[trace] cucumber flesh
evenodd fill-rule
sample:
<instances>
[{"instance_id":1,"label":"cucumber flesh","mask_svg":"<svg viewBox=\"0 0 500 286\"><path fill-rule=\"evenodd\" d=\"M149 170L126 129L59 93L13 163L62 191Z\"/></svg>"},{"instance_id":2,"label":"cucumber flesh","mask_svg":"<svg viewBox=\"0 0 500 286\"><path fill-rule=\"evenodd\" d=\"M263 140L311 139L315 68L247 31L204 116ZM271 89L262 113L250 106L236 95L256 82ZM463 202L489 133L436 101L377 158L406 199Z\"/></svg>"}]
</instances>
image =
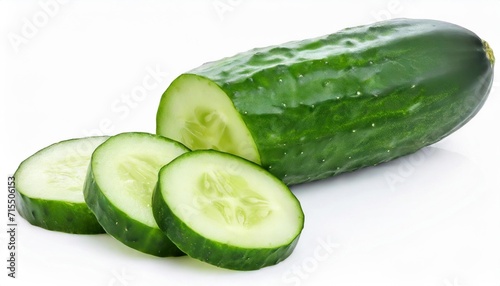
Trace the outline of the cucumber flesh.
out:
<instances>
[{"instance_id":1,"label":"cucumber flesh","mask_svg":"<svg viewBox=\"0 0 500 286\"><path fill-rule=\"evenodd\" d=\"M86 201L105 230L111 235L126 245L140 251L158 256L174 256L182 254L159 229L154 219L151 206L151 198L160 168L179 155L189 151L186 147L179 143L161 136L144 133L136 132L132 133L124 133L111 137L103 144L97 148L92 157L87 177L87 181L84 192Z\"/></svg>"},{"instance_id":2,"label":"cucumber flesh","mask_svg":"<svg viewBox=\"0 0 500 286\"><path fill-rule=\"evenodd\" d=\"M231 153L259 164L260 158L251 134L229 98L218 86L211 81L202 77L187 74L182 76L183 80L176 81L176 85L169 89L170 93L164 95L157 116L157 133L183 143L192 150L205 149L219 150ZM162 124L162 122L169 122L169 124ZM184 95L189 93L189 97Z\"/></svg>"},{"instance_id":3,"label":"cucumber flesh","mask_svg":"<svg viewBox=\"0 0 500 286\"><path fill-rule=\"evenodd\" d=\"M220 267L239 270L253 270L278 263L290 255L296 244L304 224L304 216L299 202L285 184L258 165L233 155L212 150L199 150L182 155L160 170L158 182L153 197L153 210L158 225L181 250L192 257Z\"/></svg>"},{"instance_id":4,"label":"cucumber flesh","mask_svg":"<svg viewBox=\"0 0 500 286\"><path fill-rule=\"evenodd\" d=\"M86 234L103 233L104 231L84 201L83 189L84 183L91 155L95 148L109 137L102 136L100 137L93 137L72 139L56 143L41 150L22 162L15 173L17 197L16 204L19 214L32 224L51 230L72 233Z\"/></svg>"}]
</instances>

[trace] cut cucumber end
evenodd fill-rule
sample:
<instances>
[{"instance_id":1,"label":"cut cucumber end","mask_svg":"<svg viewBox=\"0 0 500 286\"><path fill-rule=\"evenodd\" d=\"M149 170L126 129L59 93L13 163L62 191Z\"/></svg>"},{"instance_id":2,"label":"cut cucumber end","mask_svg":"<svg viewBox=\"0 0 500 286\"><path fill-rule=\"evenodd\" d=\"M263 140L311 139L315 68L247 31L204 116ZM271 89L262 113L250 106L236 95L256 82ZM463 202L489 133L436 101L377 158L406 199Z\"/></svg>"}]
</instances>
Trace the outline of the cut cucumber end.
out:
<instances>
[{"instance_id":1,"label":"cut cucumber end","mask_svg":"<svg viewBox=\"0 0 500 286\"><path fill-rule=\"evenodd\" d=\"M180 142L192 150L207 149L218 150L234 154L251 161L260 164L260 156L251 134L240 115L229 98L217 84L204 77L191 74L185 74L180 76L171 84L162 97L157 114L157 133Z\"/></svg>"},{"instance_id":2,"label":"cut cucumber end","mask_svg":"<svg viewBox=\"0 0 500 286\"><path fill-rule=\"evenodd\" d=\"M46 229L70 233L87 234L103 233L104 231L86 204L84 198L83 191L85 179L92 152L109 137L101 136L66 140L51 145L39 151L21 163L15 173L17 198L16 204L19 214L32 224Z\"/></svg>"},{"instance_id":3,"label":"cut cucumber end","mask_svg":"<svg viewBox=\"0 0 500 286\"><path fill-rule=\"evenodd\" d=\"M490 45L489 45L487 41L483 40L482 41L483 45L483 49L485 50L486 55L492 66L494 66L495 60L495 58L493 50Z\"/></svg>"},{"instance_id":4,"label":"cut cucumber end","mask_svg":"<svg viewBox=\"0 0 500 286\"><path fill-rule=\"evenodd\" d=\"M241 270L253 270L278 263L290 255L296 245L304 223L304 216L299 202L284 183L254 163L233 155L212 150L199 150L182 155L160 170L158 182L153 197L153 211L158 225L181 250L192 257L220 267Z\"/></svg>"},{"instance_id":5,"label":"cut cucumber end","mask_svg":"<svg viewBox=\"0 0 500 286\"><path fill-rule=\"evenodd\" d=\"M169 256L180 255L181 253L158 227L153 216L151 204L152 194L160 168L181 154L190 151L186 147L179 143L158 135L136 132L118 134L109 138L106 142L97 148L92 156L84 192L86 201L102 226L108 233L126 245L140 251L158 256Z\"/></svg>"}]
</instances>

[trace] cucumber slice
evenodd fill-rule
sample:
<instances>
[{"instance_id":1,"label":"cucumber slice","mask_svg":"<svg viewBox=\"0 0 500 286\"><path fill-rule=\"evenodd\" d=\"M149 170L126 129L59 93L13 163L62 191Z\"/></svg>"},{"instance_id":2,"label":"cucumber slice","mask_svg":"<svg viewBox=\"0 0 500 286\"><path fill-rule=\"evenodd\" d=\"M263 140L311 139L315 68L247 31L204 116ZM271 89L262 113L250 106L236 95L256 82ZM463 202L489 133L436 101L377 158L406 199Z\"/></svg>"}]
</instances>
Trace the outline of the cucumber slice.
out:
<instances>
[{"instance_id":1,"label":"cucumber slice","mask_svg":"<svg viewBox=\"0 0 500 286\"><path fill-rule=\"evenodd\" d=\"M67 140L56 143L42 149L23 161L15 172L16 190L16 205L18 213L31 224L50 230L81 234L89 234L104 233L104 231L84 201L83 189L85 178L91 155L95 148L107 139L106 136L81 138Z\"/></svg>"},{"instance_id":2,"label":"cucumber slice","mask_svg":"<svg viewBox=\"0 0 500 286\"><path fill-rule=\"evenodd\" d=\"M95 150L92 157L84 190L85 200L97 218L99 222L108 233L124 244L139 251L157 256L178 256L183 254L158 227L154 219L151 206L151 198L160 168L181 154L189 151L186 147L179 143L161 136L146 133L132 132L118 134L110 138Z\"/></svg>"},{"instance_id":3,"label":"cucumber slice","mask_svg":"<svg viewBox=\"0 0 500 286\"><path fill-rule=\"evenodd\" d=\"M179 248L192 257L219 267L238 270L253 270L276 264L290 255L297 244L304 222L304 216L299 202L284 183L256 164L236 156L212 150L199 150L182 155L160 170L159 177L153 196L153 211L158 225Z\"/></svg>"}]
</instances>

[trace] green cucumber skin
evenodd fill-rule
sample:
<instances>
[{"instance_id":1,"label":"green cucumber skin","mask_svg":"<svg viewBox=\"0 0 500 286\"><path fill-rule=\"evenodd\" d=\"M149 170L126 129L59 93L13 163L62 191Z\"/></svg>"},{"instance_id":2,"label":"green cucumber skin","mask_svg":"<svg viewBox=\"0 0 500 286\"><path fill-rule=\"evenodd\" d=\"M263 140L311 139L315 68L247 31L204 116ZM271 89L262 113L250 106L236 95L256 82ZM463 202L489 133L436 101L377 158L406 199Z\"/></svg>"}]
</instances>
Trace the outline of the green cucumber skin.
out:
<instances>
[{"instance_id":1,"label":"green cucumber skin","mask_svg":"<svg viewBox=\"0 0 500 286\"><path fill-rule=\"evenodd\" d=\"M296 236L290 244L275 248L249 249L241 248L217 242L206 238L200 235L192 229L174 214L164 200L161 191L159 180L153 193L152 204L154 216L158 225L179 248L191 257L222 268L237 270L256 270L268 266L274 265L286 259L293 251L299 240L300 234Z\"/></svg>"},{"instance_id":2,"label":"green cucumber skin","mask_svg":"<svg viewBox=\"0 0 500 286\"><path fill-rule=\"evenodd\" d=\"M181 256L185 254L177 248L160 229L154 229L143 224L131 218L125 213L112 204L101 191L94 178L91 168L89 166L89 171L85 182L84 191L84 196L87 203L91 208L97 219L107 233L111 235L126 245L132 248L145 253L160 257L173 256Z\"/></svg>"},{"instance_id":3,"label":"green cucumber skin","mask_svg":"<svg viewBox=\"0 0 500 286\"><path fill-rule=\"evenodd\" d=\"M411 153L442 139L468 122L480 109L487 97L493 81L493 54L488 58L481 39L471 31L450 23L428 20L396 19L365 26L350 28L328 36L264 48L256 49L217 61L205 64L187 73L212 80L227 94L249 129L260 153L262 165L289 185L315 180L377 164Z\"/></svg>"},{"instance_id":4,"label":"green cucumber skin","mask_svg":"<svg viewBox=\"0 0 500 286\"><path fill-rule=\"evenodd\" d=\"M16 192L16 208L19 214L31 224L37 226L50 230L76 234L97 234L106 233L97 221L94 215L85 203L74 203L50 200L37 199L26 196L19 192Z\"/></svg>"}]
</instances>

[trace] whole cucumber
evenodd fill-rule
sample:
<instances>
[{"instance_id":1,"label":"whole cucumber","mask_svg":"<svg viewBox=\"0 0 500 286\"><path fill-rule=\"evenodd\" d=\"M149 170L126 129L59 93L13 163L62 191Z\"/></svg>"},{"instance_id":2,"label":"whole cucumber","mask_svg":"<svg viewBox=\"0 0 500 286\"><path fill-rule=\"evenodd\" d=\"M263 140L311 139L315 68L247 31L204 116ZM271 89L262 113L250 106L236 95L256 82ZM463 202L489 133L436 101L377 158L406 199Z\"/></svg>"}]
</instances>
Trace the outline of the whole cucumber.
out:
<instances>
[{"instance_id":1,"label":"whole cucumber","mask_svg":"<svg viewBox=\"0 0 500 286\"><path fill-rule=\"evenodd\" d=\"M464 125L477 113L485 101L492 85L494 60L493 51L486 42L467 29L450 23L432 20L396 19L365 26L349 28L333 34L317 38L286 43L281 45L255 49L203 65L179 76L163 94L157 114L157 133L179 141L192 149L215 149L235 154L260 164L289 185L315 180L377 164L414 152L425 146L435 143Z\"/></svg>"}]
</instances>

